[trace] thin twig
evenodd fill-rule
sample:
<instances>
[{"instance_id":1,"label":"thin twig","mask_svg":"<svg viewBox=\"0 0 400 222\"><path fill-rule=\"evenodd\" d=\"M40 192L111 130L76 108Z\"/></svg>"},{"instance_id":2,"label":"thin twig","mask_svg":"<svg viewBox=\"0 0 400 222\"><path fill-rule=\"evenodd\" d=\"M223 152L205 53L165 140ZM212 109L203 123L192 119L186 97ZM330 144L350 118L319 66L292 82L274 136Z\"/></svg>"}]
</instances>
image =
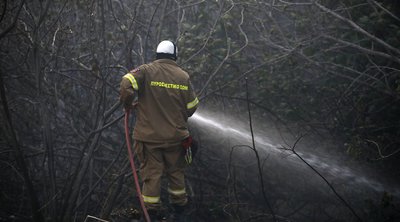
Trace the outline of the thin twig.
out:
<instances>
[{"instance_id":1,"label":"thin twig","mask_svg":"<svg viewBox=\"0 0 400 222\"><path fill-rule=\"evenodd\" d=\"M398 21L400 21L400 18L395 15L387 9L384 7L379 3L373 0L368 0L368 2L371 2L385 12L390 15L390 16Z\"/></svg>"},{"instance_id":2,"label":"thin twig","mask_svg":"<svg viewBox=\"0 0 400 222\"><path fill-rule=\"evenodd\" d=\"M224 58L214 71L210 76L206 83L204 84L202 89L201 90L198 95L201 95L203 93L210 83L214 78L220 69L226 61L230 56L230 42L228 38L226 40L227 48L227 52L225 57Z\"/></svg>"},{"instance_id":3,"label":"thin twig","mask_svg":"<svg viewBox=\"0 0 400 222\"><path fill-rule=\"evenodd\" d=\"M23 8L24 3L25 5L25 0L23 0L19 6L18 10L15 16L13 21L4 31L0 33L0 39L6 36L7 33L11 31L15 27L20 13L22 8ZM6 6L7 5L3 6L6 7Z\"/></svg>"},{"instance_id":4,"label":"thin twig","mask_svg":"<svg viewBox=\"0 0 400 222\"><path fill-rule=\"evenodd\" d=\"M256 65L249 69L248 70L232 80L227 82L221 86L214 90L206 94L200 96L199 99L202 100L222 90L233 83L234 82L241 80L246 76L258 72L254 72L257 70L268 64L271 64L280 60L288 56L290 54L285 54L277 57L272 58L260 64Z\"/></svg>"},{"instance_id":5,"label":"thin twig","mask_svg":"<svg viewBox=\"0 0 400 222\"><path fill-rule=\"evenodd\" d=\"M376 146L379 156L380 157L374 160L380 160L385 159L396 154L396 153L400 152L400 149L398 149L391 153L387 155L383 155L382 152L382 151L378 143L372 140L366 139L366 141L372 143Z\"/></svg>"},{"instance_id":6,"label":"thin twig","mask_svg":"<svg viewBox=\"0 0 400 222\"><path fill-rule=\"evenodd\" d=\"M370 33L365 30L355 23L355 22L340 15L326 7L320 4L316 1L314 1L314 4L323 11L330 14L340 20L345 22L355 29L354 30L358 32L363 34L381 45L387 49L397 53L397 55L400 55L400 50L387 43L381 39Z\"/></svg>"},{"instance_id":7,"label":"thin twig","mask_svg":"<svg viewBox=\"0 0 400 222\"><path fill-rule=\"evenodd\" d=\"M262 170L261 166L260 159L258 152L255 145L255 141L252 123L251 111L250 106L249 97L248 80L246 76L245 79L246 91L247 109L248 107L249 123L252 140L252 149L254 152L256 156L258 171L260 179L262 195L263 195L264 200L266 203L273 217L273 221L277 221L277 219L274 212L272 207L268 200L266 195L263 177Z\"/></svg>"},{"instance_id":8,"label":"thin twig","mask_svg":"<svg viewBox=\"0 0 400 222\"><path fill-rule=\"evenodd\" d=\"M88 218L97 220L103 222L109 222L109 221L101 219L102 218L98 218L90 215L86 215L88 216L86 217L84 222L86 222Z\"/></svg>"},{"instance_id":9,"label":"thin twig","mask_svg":"<svg viewBox=\"0 0 400 222\"><path fill-rule=\"evenodd\" d=\"M207 37L204 42L204 43L200 49L188 58L188 59L181 63L182 66L193 59L196 56L203 51L205 47L206 47L208 43L211 38L212 35L215 31L215 29L217 25L219 20L220 20L223 8L222 5L219 12L219 14L215 20L215 21L212 27L209 32Z\"/></svg>"},{"instance_id":10,"label":"thin twig","mask_svg":"<svg viewBox=\"0 0 400 222\"><path fill-rule=\"evenodd\" d=\"M340 195L329 181L318 171L305 160L298 154L295 150L296 145L298 144L303 137L304 136L300 136L295 142L293 146L289 149L285 149L288 150L290 150L294 154L311 169L321 178L324 180L324 181L329 187L333 192L340 200L352 213L357 219L359 221L363 221L358 215L355 211L345 199Z\"/></svg>"}]
</instances>

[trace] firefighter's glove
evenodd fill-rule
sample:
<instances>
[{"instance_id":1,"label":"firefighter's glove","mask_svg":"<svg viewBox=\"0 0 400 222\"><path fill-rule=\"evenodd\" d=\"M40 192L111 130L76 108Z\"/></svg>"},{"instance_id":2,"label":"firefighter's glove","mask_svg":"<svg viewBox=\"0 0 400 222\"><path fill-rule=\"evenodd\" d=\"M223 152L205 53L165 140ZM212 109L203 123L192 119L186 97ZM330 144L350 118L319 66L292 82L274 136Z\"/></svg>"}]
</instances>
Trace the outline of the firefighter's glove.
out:
<instances>
[{"instance_id":1,"label":"firefighter's glove","mask_svg":"<svg viewBox=\"0 0 400 222\"><path fill-rule=\"evenodd\" d=\"M184 157L187 164L189 165L191 164L193 159L192 158L192 150L191 148L193 140L191 136L187 137L184 141L183 139L182 144L185 154Z\"/></svg>"}]
</instances>

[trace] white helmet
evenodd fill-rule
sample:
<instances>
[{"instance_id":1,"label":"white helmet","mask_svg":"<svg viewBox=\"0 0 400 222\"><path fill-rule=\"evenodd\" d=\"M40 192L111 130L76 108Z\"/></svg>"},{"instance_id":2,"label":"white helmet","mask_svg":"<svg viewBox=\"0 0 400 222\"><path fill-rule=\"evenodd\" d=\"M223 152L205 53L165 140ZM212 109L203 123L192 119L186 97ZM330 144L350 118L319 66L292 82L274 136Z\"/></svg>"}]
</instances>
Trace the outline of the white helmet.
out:
<instances>
[{"instance_id":1,"label":"white helmet","mask_svg":"<svg viewBox=\"0 0 400 222\"><path fill-rule=\"evenodd\" d=\"M177 50L178 52L176 45L172 42L168 40L163 40L165 41L162 41L158 44L156 52L157 54L157 59L167 58L175 60L177 59Z\"/></svg>"}]
</instances>

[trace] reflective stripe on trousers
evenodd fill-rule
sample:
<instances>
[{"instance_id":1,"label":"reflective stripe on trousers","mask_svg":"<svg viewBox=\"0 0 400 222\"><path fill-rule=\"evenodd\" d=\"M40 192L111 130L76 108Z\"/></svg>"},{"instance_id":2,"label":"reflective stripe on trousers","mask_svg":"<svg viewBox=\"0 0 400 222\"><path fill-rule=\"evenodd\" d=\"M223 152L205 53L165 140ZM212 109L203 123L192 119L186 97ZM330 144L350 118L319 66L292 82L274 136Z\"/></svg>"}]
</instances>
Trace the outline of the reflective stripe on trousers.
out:
<instances>
[{"instance_id":1,"label":"reflective stripe on trousers","mask_svg":"<svg viewBox=\"0 0 400 222\"><path fill-rule=\"evenodd\" d=\"M153 204L157 204L160 203L160 197L158 196L159 197L154 197L142 195L143 199L145 203Z\"/></svg>"},{"instance_id":2,"label":"reflective stripe on trousers","mask_svg":"<svg viewBox=\"0 0 400 222\"><path fill-rule=\"evenodd\" d=\"M185 188L181 189L175 190L168 188L168 190L169 194L173 195L178 196L186 194Z\"/></svg>"}]
</instances>

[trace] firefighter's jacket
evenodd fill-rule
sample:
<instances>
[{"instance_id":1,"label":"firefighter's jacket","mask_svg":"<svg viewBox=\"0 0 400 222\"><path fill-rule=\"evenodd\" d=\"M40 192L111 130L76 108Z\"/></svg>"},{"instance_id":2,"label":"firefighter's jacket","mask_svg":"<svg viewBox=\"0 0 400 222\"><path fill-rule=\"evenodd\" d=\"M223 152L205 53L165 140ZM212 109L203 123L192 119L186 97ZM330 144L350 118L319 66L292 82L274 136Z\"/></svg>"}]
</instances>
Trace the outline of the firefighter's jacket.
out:
<instances>
[{"instance_id":1,"label":"firefighter's jacket","mask_svg":"<svg viewBox=\"0 0 400 222\"><path fill-rule=\"evenodd\" d=\"M120 100L126 108L133 102L136 92L138 97L138 102L136 108L136 121L134 131L134 139L139 141L157 143L173 142L180 141L189 136L187 125L187 120L195 111L198 105L199 101L195 94L189 78L189 75L178 66L175 61L168 59L158 59L151 63L142 65L123 76L120 86Z\"/></svg>"}]
</instances>

